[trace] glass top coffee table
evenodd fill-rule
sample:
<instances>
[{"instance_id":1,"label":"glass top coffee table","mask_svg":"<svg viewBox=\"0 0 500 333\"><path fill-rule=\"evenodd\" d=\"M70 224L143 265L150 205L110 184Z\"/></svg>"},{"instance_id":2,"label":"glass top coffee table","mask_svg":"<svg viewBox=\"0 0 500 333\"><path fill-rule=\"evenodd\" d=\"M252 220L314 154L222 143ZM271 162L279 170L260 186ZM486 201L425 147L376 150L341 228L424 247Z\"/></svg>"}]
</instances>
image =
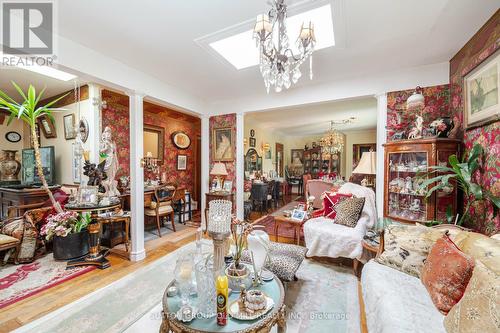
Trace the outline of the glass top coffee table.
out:
<instances>
[{"instance_id":1,"label":"glass top coffee table","mask_svg":"<svg viewBox=\"0 0 500 333\"><path fill-rule=\"evenodd\" d=\"M280 226L285 225L289 226L294 228L294 240L296 240L296 244L300 246L301 230L303 225L307 220L307 218L302 221L295 220L289 217L288 217L281 215L276 215L278 216L274 216L275 226L275 230L276 240L278 240L278 230Z\"/></svg>"},{"instance_id":2,"label":"glass top coffee table","mask_svg":"<svg viewBox=\"0 0 500 333\"><path fill-rule=\"evenodd\" d=\"M273 326L277 324L279 333L286 331L286 318L284 300L284 289L280 280L276 277L271 281L265 282L260 286L252 289L257 289L261 290L268 296L272 298L275 304L273 308L269 312L254 320L247 321L234 319L228 313L227 318L227 325L223 326L218 326L216 320L216 316L207 319L203 318L196 318L191 321L186 323L181 321L176 318L176 313L180 308L181 299L178 295L171 297L167 297L167 290L174 282L172 281L168 286L163 296L162 305L163 303L163 318L160 330L161 333L176 332L174 333L187 332L215 332L246 332L270 332ZM239 292L232 292L229 297L228 305L239 297ZM196 303L196 296L190 299Z\"/></svg>"}]
</instances>

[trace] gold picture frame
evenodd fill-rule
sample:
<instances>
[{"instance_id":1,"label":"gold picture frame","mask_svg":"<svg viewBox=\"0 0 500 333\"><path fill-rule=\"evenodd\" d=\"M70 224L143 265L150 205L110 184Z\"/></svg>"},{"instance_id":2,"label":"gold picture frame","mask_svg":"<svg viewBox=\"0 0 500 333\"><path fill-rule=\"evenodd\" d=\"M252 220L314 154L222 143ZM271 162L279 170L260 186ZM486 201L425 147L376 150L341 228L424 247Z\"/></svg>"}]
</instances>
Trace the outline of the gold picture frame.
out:
<instances>
[{"instance_id":1,"label":"gold picture frame","mask_svg":"<svg viewBox=\"0 0 500 333\"><path fill-rule=\"evenodd\" d=\"M213 161L220 162L229 162L234 161L234 144L233 129L230 127L224 127L222 128L214 128L212 131L212 157Z\"/></svg>"},{"instance_id":2,"label":"gold picture frame","mask_svg":"<svg viewBox=\"0 0 500 333\"><path fill-rule=\"evenodd\" d=\"M464 95L464 125L466 129L470 129L481 126L500 120L500 52L499 50L485 60L479 65L463 77Z\"/></svg>"}]
</instances>

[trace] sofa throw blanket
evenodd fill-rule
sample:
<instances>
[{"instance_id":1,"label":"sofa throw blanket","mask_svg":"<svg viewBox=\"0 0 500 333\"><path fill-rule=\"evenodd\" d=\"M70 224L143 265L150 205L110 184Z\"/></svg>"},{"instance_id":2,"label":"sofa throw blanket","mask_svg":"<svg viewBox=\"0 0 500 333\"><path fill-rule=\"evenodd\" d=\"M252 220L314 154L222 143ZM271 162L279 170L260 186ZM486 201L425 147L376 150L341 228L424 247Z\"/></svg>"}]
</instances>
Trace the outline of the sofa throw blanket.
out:
<instances>
[{"instance_id":1,"label":"sofa throw blanket","mask_svg":"<svg viewBox=\"0 0 500 333\"><path fill-rule=\"evenodd\" d=\"M304 237L306 246L308 250L307 256L323 256L335 258L339 257L354 258L360 258L362 253L362 241L367 229L371 227L375 224L377 217L375 202L375 193L370 189L356 184L346 183L339 188L338 192L345 194L351 194L359 198L365 198L365 203L358 222L354 228L348 227L338 224L333 220L323 216L310 219L304 225Z\"/></svg>"}]
</instances>

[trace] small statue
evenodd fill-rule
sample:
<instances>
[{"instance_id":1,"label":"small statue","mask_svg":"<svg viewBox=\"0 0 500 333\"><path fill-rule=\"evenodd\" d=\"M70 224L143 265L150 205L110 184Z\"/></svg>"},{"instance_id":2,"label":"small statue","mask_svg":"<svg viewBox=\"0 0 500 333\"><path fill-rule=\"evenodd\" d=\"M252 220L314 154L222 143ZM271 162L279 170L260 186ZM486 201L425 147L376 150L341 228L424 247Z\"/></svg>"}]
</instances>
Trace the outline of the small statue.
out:
<instances>
[{"instance_id":1,"label":"small statue","mask_svg":"<svg viewBox=\"0 0 500 333\"><path fill-rule=\"evenodd\" d=\"M459 118L456 116L454 116L452 121L453 127L448 134L448 138L452 138L454 139L458 137L458 134L461 127L461 123Z\"/></svg>"},{"instance_id":2,"label":"small statue","mask_svg":"<svg viewBox=\"0 0 500 333\"><path fill-rule=\"evenodd\" d=\"M415 127L410 130L408 137L408 139L418 139L422 138L423 120L422 116L418 115L417 114Z\"/></svg>"},{"instance_id":3,"label":"small statue","mask_svg":"<svg viewBox=\"0 0 500 333\"><path fill-rule=\"evenodd\" d=\"M403 130L404 131L399 131L394 133L391 138L392 141L401 140L403 140L405 137L405 131Z\"/></svg>"},{"instance_id":4,"label":"small statue","mask_svg":"<svg viewBox=\"0 0 500 333\"><path fill-rule=\"evenodd\" d=\"M87 184L89 186L99 186L99 192L104 193L105 189L102 185L103 180L107 178L106 172L104 171L105 161L101 162L97 167L94 163L89 162L91 161L86 160L83 167L84 171L83 174L89 177Z\"/></svg>"},{"instance_id":5,"label":"small statue","mask_svg":"<svg viewBox=\"0 0 500 333\"><path fill-rule=\"evenodd\" d=\"M117 182L115 179L118 169L118 160L116 155L117 151L115 142L112 139L111 129L107 126L104 130L102 134L101 139L99 150L100 156L104 158L104 170L107 175L107 179L104 180L102 184L105 190L105 194L109 197L113 197L121 195L117 188Z\"/></svg>"}]
</instances>

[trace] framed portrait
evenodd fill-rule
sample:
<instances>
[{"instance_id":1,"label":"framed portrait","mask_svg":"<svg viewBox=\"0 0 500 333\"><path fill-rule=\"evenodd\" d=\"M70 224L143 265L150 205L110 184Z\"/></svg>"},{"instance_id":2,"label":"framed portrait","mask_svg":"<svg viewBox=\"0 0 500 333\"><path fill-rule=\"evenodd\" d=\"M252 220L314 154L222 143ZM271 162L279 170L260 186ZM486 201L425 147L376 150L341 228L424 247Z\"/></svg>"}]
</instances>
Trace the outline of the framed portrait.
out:
<instances>
[{"instance_id":1,"label":"framed portrait","mask_svg":"<svg viewBox=\"0 0 500 333\"><path fill-rule=\"evenodd\" d=\"M180 131L175 131L171 136L174 146L178 148L179 149L186 149L190 146L191 142L191 140L188 135L184 132Z\"/></svg>"},{"instance_id":2,"label":"framed portrait","mask_svg":"<svg viewBox=\"0 0 500 333\"><path fill-rule=\"evenodd\" d=\"M75 129L75 115L73 114L68 114L70 115L66 115L63 117L64 131L65 139L68 140L75 139L77 134L77 132Z\"/></svg>"},{"instance_id":3,"label":"framed portrait","mask_svg":"<svg viewBox=\"0 0 500 333\"><path fill-rule=\"evenodd\" d=\"M250 138L249 139L249 143L250 147L255 148L256 146L256 139L252 137Z\"/></svg>"},{"instance_id":4,"label":"framed portrait","mask_svg":"<svg viewBox=\"0 0 500 333\"><path fill-rule=\"evenodd\" d=\"M181 170L187 170L187 155L183 155L179 154L177 156L177 170L183 171Z\"/></svg>"},{"instance_id":5,"label":"framed portrait","mask_svg":"<svg viewBox=\"0 0 500 333\"><path fill-rule=\"evenodd\" d=\"M218 162L221 161L234 161L234 140L231 126L225 128L214 128L212 134L212 148L213 160Z\"/></svg>"},{"instance_id":6,"label":"framed portrait","mask_svg":"<svg viewBox=\"0 0 500 333\"><path fill-rule=\"evenodd\" d=\"M224 180L223 187L223 191L226 192L232 192L232 184L233 184L232 180Z\"/></svg>"},{"instance_id":7,"label":"framed portrait","mask_svg":"<svg viewBox=\"0 0 500 333\"><path fill-rule=\"evenodd\" d=\"M367 144L353 144L353 154L352 169L354 170L359 162L364 151L365 152L376 151L376 143L371 143Z\"/></svg>"},{"instance_id":8,"label":"framed portrait","mask_svg":"<svg viewBox=\"0 0 500 333\"><path fill-rule=\"evenodd\" d=\"M294 209L291 216L291 219L297 221L302 222L304 220L306 213L306 211L297 209Z\"/></svg>"},{"instance_id":9,"label":"framed portrait","mask_svg":"<svg viewBox=\"0 0 500 333\"><path fill-rule=\"evenodd\" d=\"M500 78L500 51L497 51L464 77L464 114L465 128L468 129L484 125L496 121L500 119L500 96L499 92Z\"/></svg>"},{"instance_id":10,"label":"framed portrait","mask_svg":"<svg viewBox=\"0 0 500 333\"><path fill-rule=\"evenodd\" d=\"M51 119L46 115L44 115L38 118L39 126L42 130L43 133L46 138L55 138L57 137L55 125Z\"/></svg>"},{"instance_id":11,"label":"framed portrait","mask_svg":"<svg viewBox=\"0 0 500 333\"><path fill-rule=\"evenodd\" d=\"M295 166L302 166L304 161L304 156L303 158L304 153L303 149L291 149L291 164Z\"/></svg>"},{"instance_id":12,"label":"framed portrait","mask_svg":"<svg viewBox=\"0 0 500 333\"><path fill-rule=\"evenodd\" d=\"M296 209L301 211L305 211L305 204L303 203L299 203L296 208Z\"/></svg>"}]
</instances>

